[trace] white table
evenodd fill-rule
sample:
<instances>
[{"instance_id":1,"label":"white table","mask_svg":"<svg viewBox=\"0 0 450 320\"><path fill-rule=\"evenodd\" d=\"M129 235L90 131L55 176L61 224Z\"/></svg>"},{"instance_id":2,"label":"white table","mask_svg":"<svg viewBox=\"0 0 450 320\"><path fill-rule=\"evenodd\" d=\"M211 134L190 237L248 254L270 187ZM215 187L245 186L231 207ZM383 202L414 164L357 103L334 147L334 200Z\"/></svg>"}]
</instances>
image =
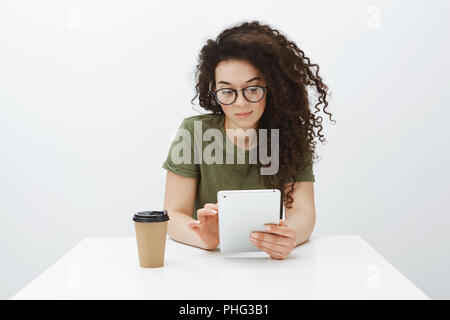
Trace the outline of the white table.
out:
<instances>
[{"instance_id":1,"label":"white table","mask_svg":"<svg viewBox=\"0 0 450 320\"><path fill-rule=\"evenodd\" d=\"M139 268L136 240L133 236L129 238L87 238L82 241L13 297L12 299L205 299L417 299L430 299L362 239L355 235L314 236L306 243L296 248L286 260L273 260L264 252L228 255L223 254L218 251L207 251L176 242L168 238L166 247L165 264L162 268L151 269Z\"/></svg>"}]
</instances>

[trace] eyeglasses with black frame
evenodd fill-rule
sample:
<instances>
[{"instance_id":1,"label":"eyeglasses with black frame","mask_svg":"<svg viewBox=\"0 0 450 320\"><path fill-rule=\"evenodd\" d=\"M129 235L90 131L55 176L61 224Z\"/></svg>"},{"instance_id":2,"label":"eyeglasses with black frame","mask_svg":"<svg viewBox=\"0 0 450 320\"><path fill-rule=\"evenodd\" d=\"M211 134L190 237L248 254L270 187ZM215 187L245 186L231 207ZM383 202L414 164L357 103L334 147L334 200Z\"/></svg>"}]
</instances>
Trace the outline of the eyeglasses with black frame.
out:
<instances>
[{"instance_id":1,"label":"eyeglasses with black frame","mask_svg":"<svg viewBox=\"0 0 450 320\"><path fill-rule=\"evenodd\" d=\"M248 101L252 103L256 103L262 100L264 97L267 87L256 85L252 85L254 86L249 86L238 90L230 88L223 88L216 91L210 89L210 92L220 104L226 105L230 105L234 103L237 97L237 92L242 91L244 98Z\"/></svg>"}]
</instances>

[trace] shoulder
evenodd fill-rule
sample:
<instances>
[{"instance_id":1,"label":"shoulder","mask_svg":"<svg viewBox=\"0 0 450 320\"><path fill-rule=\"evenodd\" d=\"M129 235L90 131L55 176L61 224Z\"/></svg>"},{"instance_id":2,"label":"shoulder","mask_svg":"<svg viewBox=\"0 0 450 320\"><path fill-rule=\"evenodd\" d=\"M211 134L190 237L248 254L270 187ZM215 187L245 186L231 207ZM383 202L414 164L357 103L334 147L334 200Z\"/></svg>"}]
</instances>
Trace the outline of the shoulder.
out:
<instances>
[{"instance_id":1,"label":"shoulder","mask_svg":"<svg viewBox=\"0 0 450 320\"><path fill-rule=\"evenodd\" d=\"M180 128L182 128L190 130L194 130L194 125L200 126L201 124L202 130L205 130L211 128L219 128L223 115L213 114L200 114L202 115L197 115L185 118L183 120L181 124Z\"/></svg>"}]
</instances>

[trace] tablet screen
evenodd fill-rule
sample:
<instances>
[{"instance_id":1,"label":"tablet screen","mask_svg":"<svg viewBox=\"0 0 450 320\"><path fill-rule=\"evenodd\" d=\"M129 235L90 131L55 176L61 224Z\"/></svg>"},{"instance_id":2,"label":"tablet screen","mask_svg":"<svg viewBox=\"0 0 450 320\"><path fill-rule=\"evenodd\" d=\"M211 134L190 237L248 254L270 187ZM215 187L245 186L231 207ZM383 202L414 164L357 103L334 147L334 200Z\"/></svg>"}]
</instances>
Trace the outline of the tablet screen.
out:
<instances>
[{"instance_id":1,"label":"tablet screen","mask_svg":"<svg viewBox=\"0 0 450 320\"><path fill-rule=\"evenodd\" d=\"M250 241L250 234L254 231L265 231L264 227L266 223L275 224L279 224L281 207L281 194L279 189L259 189L257 190L225 190L219 191L217 195L218 203L219 234L220 240L220 250L225 253L232 252L252 252L262 251Z\"/></svg>"}]
</instances>

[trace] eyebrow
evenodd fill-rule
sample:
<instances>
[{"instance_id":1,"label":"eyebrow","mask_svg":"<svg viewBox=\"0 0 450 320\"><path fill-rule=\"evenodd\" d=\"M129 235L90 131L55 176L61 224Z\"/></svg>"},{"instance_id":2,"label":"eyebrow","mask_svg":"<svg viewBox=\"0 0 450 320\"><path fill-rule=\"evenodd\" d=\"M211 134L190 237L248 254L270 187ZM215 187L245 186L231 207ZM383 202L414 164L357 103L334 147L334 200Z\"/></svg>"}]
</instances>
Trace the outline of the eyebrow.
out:
<instances>
[{"instance_id":1,"label":"eyebrow","mask_svg":"<svg viewBox=\"0 0 450 320\"><path fill-rule=\"evenodd\" d=\"M261 78L257 77L255 77L251 79L246 81L247 83L255 80L261 80ZM220 83L231 85L231 83L224 81L219 81L218 84L222 84Z\"/></svg>"}]
</instances>

